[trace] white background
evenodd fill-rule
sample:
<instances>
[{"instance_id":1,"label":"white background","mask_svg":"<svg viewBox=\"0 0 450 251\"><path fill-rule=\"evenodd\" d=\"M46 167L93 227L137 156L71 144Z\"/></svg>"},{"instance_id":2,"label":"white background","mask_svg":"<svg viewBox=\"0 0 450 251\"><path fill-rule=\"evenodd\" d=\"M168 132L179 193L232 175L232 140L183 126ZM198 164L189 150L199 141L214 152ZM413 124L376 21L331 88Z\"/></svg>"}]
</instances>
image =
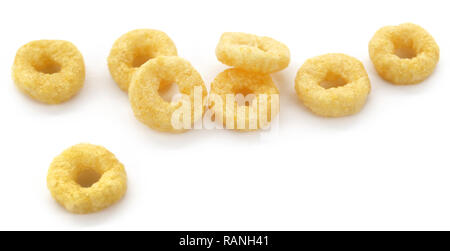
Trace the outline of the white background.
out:
<instances>
[{"instance_id":1,"label":"white background","mask_svg":"<svg viewBox=\"0 0 450 251\"><path fill-rule=\"evenodd\" d=\"M450 38L448 24L450 20L446 1L241 1L40 1L0 1L1 40L0 45L0 107L1 111L0 138L1 161L0 168L0 229L110 230L115 229L162 230L411 230L450 229L450 202L449 127L450 88L448 66ZM187 58L201 74L208 88L215 76L226 68L215 58L215 48L222 32L239 31L270 36L288 45L291 51L291 63L289 68L272 76L281 92L280 128L269 133L242 133L214 130L193 131L180 135L166 134L151 130L135 119L125 93L118 88L110 76L106 60L113 42L124 33L137 28L153 28L166 32L176 43L180 56ZM46 173L51 160L68 147L81 142L103 145L115 154L126 167L129 177L129 189L125 198L118 204L100 213L84 216L72 215L60 207L51 197L46 187ZM365 108L355 116L336 119L321 118L312 114L299 102L294 89L295 73L307 58L331 52L347 53L361 60L368 71L372 84L372 90ZM86 83L80 94L66 104L51 106L37 103L18 91L11 79L11 68L17 48L26 43L38 39L61 39L73 42L83 54L86 65ZM413 86L394 86L382 80L376 73L368 55L368 43L375 31L384 25L394 25L411 21L424 27L434 36L441 49L441 59L434 74L423 83Z\"/></svg>"}]
</instances>

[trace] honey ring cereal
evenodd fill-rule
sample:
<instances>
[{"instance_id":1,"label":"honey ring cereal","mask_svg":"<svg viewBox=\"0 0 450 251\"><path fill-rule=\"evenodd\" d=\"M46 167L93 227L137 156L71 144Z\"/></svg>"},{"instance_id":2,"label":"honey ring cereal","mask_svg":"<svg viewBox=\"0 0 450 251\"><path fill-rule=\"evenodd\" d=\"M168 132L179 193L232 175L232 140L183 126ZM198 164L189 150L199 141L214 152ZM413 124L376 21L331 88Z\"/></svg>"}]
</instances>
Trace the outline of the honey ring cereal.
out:
<instances>
[{"instance_id":1,"label":"honey ring cereal","mask_svg":"<svg viewBox=\"0 0 450 251\"><path fill-rule=\"evenodd\" d=\"M342 54L328 54L308 59L299 70L296 77L295 84L295 89L300 100L313 112L318 115L328 117L340 117L354 114L360 111L366 102L367 97L371 89L370 81L362 63L358 60L352 57Z\"/></svg>"},{"instance_id":2,"label":"honey ring cereal","mask_svg":"<svg viewBox=\"0 0 450 251\"><path fill-rule=\"evenodd\" d=\"M235 32L227 32L222 35L216 49L216 55L219 61L227 65L248 71L266 74L281 71L289 65L290 59L290 53L288 47L282 43L268 37L260 37L255 35Z\"/></svg>"},{"instance_id":3,"label":"honey ring cereal","mask_svg":"<svg viewBox=\"0 0 450 251\"><path fill-rule=\"evenodd\" d=\"M55 40L36 40L28 43L21 47L17 52L12 69L12 77L17 87L24 93L38 101L49 104L58 104L68 100L77 94L84 84L85 78L85 67L83 57L76 47L71 43L67 41Z\"/></svg>"},{"instance_id":4,"label":"honey ring cereal","mask_svg":"<svg viewBox=\"0 0 450 251\"><path fill-rule=\"evenodd\" d=\"M48 172L47 181L47 186L55 200L69 211L78 214L85 214L99 211L108 207L120 200L124 195L127 189L127 176L124 167L116 158L113 154L103 147L89 144L79 144L71 147L55 158L51 164Z\"/></svg>"},{"instance_id":5,"label":"honey ring cereal","mask_svg":"<svg viewBox=\"0 0 450 251\"><path fill-rule=\"evenodd\" d=\"M175 111L179 111L184 102L167 102L160 96L159 92L162 83L173 83L177 84L179 91L182 96L187 97L188 107L187 112L192 115L189 122L189 126L202 117L204 112L204 108L202 100L206 97L207 91L201 76L188 61L176 56L161 56L149 61L140 67L134 76L129 89L129 99L136 118L151 128L159 131L177 133L185 132L187 128L182 128L174 127L172 120Z\"/></svg>"},{"instance_id":6,"label":"honey ring cereal","mask_svg":"<svg viewBox=\"0 0 450 251\"><path fill-rule=\"evenodd\" d=\"M396 26L390 26L384 27L377 31L369 44L369 49L370 57L377 71L381 77L390 82L397 85L406 85L420 83L432 74L439 60L440 49L434 39L426 30L419 26L411 23L407 23Z\"/></svg>"},{"instance_id":7,"label":"honey ring cereal","mask_svg":"<svg viewBox=\"0 0 450 251\"><path fill-rule=\"evenodd\" d=\"M129 86L133 75L139 67L150 59L160 56L177 56L177 50L174 43L167 34L161 31L148 29L139 29L128 32L115 41L108 58L108 67L113 78L120 88L124 91L128 91Z\"/></svg>"},{"instance_id":8,"label":"honey ring cereal","mask_svg":"<svg viewBox=\"0 0 450 251\"><path fill-rule=\"evenodd\" d=\"M272 105L278 108L279 104L272 102L273 95L279 95L278 89L269 75L249 72L236 68L226 70L217 75L211 85L210 97L211 95L210 109L214 110L213 106L217 105L214 99L214 95L219 96L222 103L222 119L219 118L228 129L234 129L240 131L251 131L263 128L277 115L278 109L272 109ZM245 103L239 103L235 96L240 94L243 96ZM233 97L232 102L227 103L227 96ZM262 114L267 114L267 117L263 120L260 119ZM261 102L262 97L266 97L267 102ZM250 108L253 104L256 109L251 112ZM229 120L233 120L232 124L227 124ZM244 108L241 112L238 109L239 107ZM239 121L243 121L240 127Z\"/></svg>"}]
</instances>

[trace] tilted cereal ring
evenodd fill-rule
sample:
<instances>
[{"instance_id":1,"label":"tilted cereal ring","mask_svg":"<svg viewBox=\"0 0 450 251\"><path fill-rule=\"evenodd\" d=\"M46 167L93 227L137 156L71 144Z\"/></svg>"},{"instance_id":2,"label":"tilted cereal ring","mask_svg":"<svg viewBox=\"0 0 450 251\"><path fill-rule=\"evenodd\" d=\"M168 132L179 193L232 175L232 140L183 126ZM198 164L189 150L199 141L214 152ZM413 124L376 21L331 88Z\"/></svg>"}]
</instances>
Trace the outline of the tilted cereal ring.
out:
<instances>
[{"instance_id":1,"label":"tilted cereal ring","mask_svg":"<svg viewBox=\"0 0 450 251\"><path fill-rule=\"evenodd\" d=\"M192 66L189 62L179 57L173 56L161 56L147 62L139 68L132 80L129 90L129 99L136 118L151 128L161 131L167 132L180 133L185 131L186 127L181 128L174 125L172 120L174 112L182 108L184 101L188 102L188 111L191 115L187 126L191 126L194 122L202 117L204 112L203 99L207 94L206 88L200 75ZM162 88L161 83L177 83L180 94L187 98L179 102L167 102L160 96L159 91Z\"/></svg>"},{"instance_id":2,"label":"tilted cereal ring","mask_svg":"<svg viewBox=\"0 0 450 251\"><path fill-rule=\"evenodd\" d=\"M116 158L113 154L103 147L89 144L79 144L69 148L54 159L49 169L47 179L47 186L55 200L72 213L81 214L93 213L99 211L108 207L120 200L124 195L127 189L127 176L124 167Z\"/></svg>"},{"instance_id":3,"label":"tilted cereal ring","mask_svg":"<svg viewBox=\"0 0 450 251\"><path fill-rule=\"evenodd\" d=\"M277 108L279 107L279 103L272 103L272 95L277 95L277 101L279 92L271 77L267 75L257 73L253 73L238 69L227 69L218 75L211 84L210 98L210 109L215 110L222 107L212 107L218 105L215 99L219 96L223 106L222 112L223 120L219 118L227 129L235 129L239 131L250 131L260 129L267 126L270 121L277 115L278 109L274 109L274 113L272 113L272 104ZM240 102L235 96L240 94L243 96L242 100L247 102ZM227 95L233 103L227 103ZM262 114L267 115L262 121L261 118ZM262 103L262 97L266 97L266 101ZM232 123L226 121L228 121L235 121ZM251 112L250 107L254 110ZM216 116L219 115L215 111ZM240 125L238 121L242 121Z\"/></svg>"},{"instance_id":4,"label":"tilted cereal ring","mask_svg":"<svg viewBox=\"0 0 450 251\"><path fill-rule=\"evenodd\" d=\"M426 30L419 26L411 23L407 23L396 26L390 26L384 27L377 31L369 44L369 49L370 57L377 71L381 77L390 82L397 85L402 85L415 84L421 82L432 74L439 60L440 50L434 39Z\"/></svg>"},{"instance_id":5,"label":"tilted cereal ring","mask_svg":"<svg viewBox=\"0 0 450 251\"><path fill-rule=\"evenodd\" d=\"M288 66L290 61L290 53L288 47L282 43L268 37L261 37L251 34L232 32L227 32L222 35L216 50L216 55L219 61L227 65L248 71L262 73L266 74L280 71Z\"/></svg>"},{"instance_id":6,"label":"tilted cereal ring","mask_svg":"<svg viewBox=\"0 0 450 251\"><path fill-rule=\"evenodd\" d=\"M82 55L72 43L66 41L54 40L40 40L33 41L21 47L17 52L13 66L13 70L12 77L17 87L22 91L31 97L41 102L49 104L57 104L68 100L78 93L85 81L85 67Z\"/></svg>"},{"instance_id":7,"label":"tilted cereal ring","mask_svg":"<svg viewBox=\"0 0 450 251\"><path fill-rule=\"evenodd\" d=\"M161 31L148 29L139 29L128 32L115 41L108 58L108 67L113 78L118 85L123 91L127 91L133 75L141 65L150 59L160 56L177 56L177 50L175 45L168 35Z\"/></svg>"},{"instance_id":8,"label":"tilted cereal ring","mask_svg":"<svg viewBox=\"0 0 450 251\"><path fill-rule=\"evenodd\" d=\"M371 88L370 81L362 63L358 60L352 57L342 54L327 54L307 60L303 66L298 71L295 82L295 88L298 96L305 106L312 110L316 114L327 117L338 117L355 114L361 110L365 103Z\"/></svg>"}]
</instances>

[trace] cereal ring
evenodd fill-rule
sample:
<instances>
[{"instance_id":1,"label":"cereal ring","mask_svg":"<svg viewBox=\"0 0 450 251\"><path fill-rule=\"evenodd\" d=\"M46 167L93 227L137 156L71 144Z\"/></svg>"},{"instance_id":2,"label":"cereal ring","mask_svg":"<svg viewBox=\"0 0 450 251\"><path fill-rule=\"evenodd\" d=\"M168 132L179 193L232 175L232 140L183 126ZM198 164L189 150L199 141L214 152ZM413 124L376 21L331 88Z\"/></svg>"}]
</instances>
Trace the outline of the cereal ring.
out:
<instances>
[{"instance_id":1,"label":"cereal ring","mask_svg":"<svg viewBox=\"0 0 450 251\"><path fill-rule=\"evenodd\" d=\"M305 106L318 115L328 117L340 117L354 114L360 111L364 105L371 88L370 81L362 63L358 60L352 57L342 54L326 54L308 60L298 71L295 82L295 88L298 96Z\"/></svg>"},{"instance_id":2,"label":"cereal ring","mask_svg":"<svg viewBox=\"0 0 450 251\"><path fill-rule=\"evenodd\" d=\"M377 71L381 77L390 82L397 85L406 85L420 83L432 74L439 60L439 48L432 36L426 30L419 26L411 23L407 23L396 26L390 26L384 27L377 31L369 44L369 49L370 57Z\"/></svg>"},{"instance_id":3,"label":"cereal ring","mask_svg":"<svg viewBox=\"0 0 450 251\"><path fill-rule=\"evenodd\" d=\"M282 43L268 37L261 37L251 34L232 32L227 32L222 35L216 50L216 55L219 61L227 65L248 71L266 74L280 71L288 66L290 61L290 53L288 47Z\"/></svg>"},{"instance_id":4,"label":"cereal ring","mask_svg":"<svg viewBox=\"0 0 450 251\"><path fill-rule=\"evenodd\" d=\"M129 86L133 75L139 67L149 60L158 56L177 56L177 50L175 45L168 35L161 31L146 29L140 29L128 32L115 41L108 58L108 67L113 78L120 88L124 91L128 91Z\"/></svg>"},{"instance_id":5,"label":"cereal ring","mask_svg":"<svg viewBox=\"0 0 450 251\"><path fill-rule=\"evenodd\" d=\"M72 43L66 41L56 40L40 40L33 41L21 47L17 52L12 70L12 76L16 85L20 90L38 101L49 104L57 104L68 100L78 93L84 84L85 76L85 67L82 55Z\"/></svg>"},{"instance_id":6,"label":"cereal ring","mask_svg":"<svg viewBox=\"0 0 450 251\"><path fill-rule=\"evenodd\" d=\"M238 69L227 69L218 75L211 84L211 89L210 94L213 99L215 94L220 97L223 107L222 113L224 118L221 120L228 129L235 129L239 131L250 131L260 129L266 126L277 114L279 110L275 109L276 113L272 114L271 103L272 95L279 95L278 89L270 76L257 73L253 73ZM236 99L232 99L232 106L227 105L227 96L234 97L240 94L247 98L245 103L241 103ZM261 124L261 114L267 114L266 121ZM261 103L262 94L264 94L268 101L265 103ZM253 115L251 115L250 108L253 104L255 108ZM210 104L210 109L216 105L213 100ZM238 125L238 121L245 121L245 124ZM245 107L241 112L237 111L239 107ZM235 123L226 125L231 119ZM254 94L253 98L249 94Z\"/></svg>"},{"instance_id":7,"label":"cereal ring","mask_svg":"<svg viewBox=\"0 0 450 251\"><path fill-rule=\"evenodd\" d=\"M55 158L49 168L47 179L47 186L55 200L69 211L78 214L85 214L99 211L108 207L120 200L124 195L127 189L127 176L124 167L116 158L113 154L103 147L89 144L79 144L71 147Z\"/></svg>"},{"instance_id":8,"label":"cereal ring","mask_svg":"<svg viewBox=\"0 0 450 251\"><path fill-rule=\"evenodd\" d=\"M179 57L173 56L161 56L147 62L141 66L132 79L129 90L129 99L136 118L151 128L157 130L166 132L179 133L184 132L186 128L181 129L173 126L172 119L172 114L182 106L182 102L167 102L160 96L159 91L162 88L161 83L177 83L180 93L187 97L190 107L188 111L193 116L189 122L189 126L202 117L204 112L203 101L199 104L194 100L201 101L207 94L206 88L200 75L192 66L189 62Z\"/></svg>"}]
</instances>

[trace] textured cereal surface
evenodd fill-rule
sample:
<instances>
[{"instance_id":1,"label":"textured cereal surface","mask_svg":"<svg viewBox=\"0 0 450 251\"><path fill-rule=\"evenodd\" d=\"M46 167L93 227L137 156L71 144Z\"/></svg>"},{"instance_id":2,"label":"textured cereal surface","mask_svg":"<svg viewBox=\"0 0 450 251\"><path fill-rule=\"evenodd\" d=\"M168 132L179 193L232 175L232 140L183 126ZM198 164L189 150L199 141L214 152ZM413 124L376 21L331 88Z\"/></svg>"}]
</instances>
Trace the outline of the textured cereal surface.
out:
<instances>
[{"instance_id":1,"label":"textured cereal surface","mask_svg":"<svg viewBox=\"0 0 450 251\"><path fill-rule=\"evenodd\" d=\"M227 69L219 74L214 80L211 85L210 95L217 95L221 97L223 108L223 117L222 121L225 127L227 121L231 117L234 121L233 129L240 131L251 131L249 120L249 103L244 104L245 112L244 114L238 114L238 102L234 99L234 107L228 107L226 103L227 95L234 95L242 94L244 97L249 94L255 94L254 102L257 102L258 113L256 113L257 117L257 127L254 129L260 129L263 125L260 124L260 114L267 114L267 121L270 122L278 114L272 114L270 95L279 94L278 89L270 76L266 74L254 73L238 69ZM238 116L245 116L245 128L240 129L237 124L238 122ZM259 101L260 97L259 94L266 94L268 97L267 105L261 105ZM213 101L211 105L216 105Z\"/></svg>"},{"instance_id":2,"label":"textured cereal surface","mask_svg":"<svg viewBox=\"0 0 450 251\"><path fill-rule=\"evenodd\" d=\"M58 104L68 100L77 94L84 84L85 78L85 67L83 57L76 47L70 42L58 40L39 40L30 42L20 48L17 52L12 69L12 77L17 87L23 92L38 101L49 104Z\"/></svg>"},{"instance_id":3,"label":"textured cereal surface","mask_svg":"<svg viewBox=\"0 0 450 251\"><path fill-rule=\"evenodd\" d=\"M362 63L358 60L352 57L342 54L327 54L307 60L299 70L296 77L295 84L295 88L299 98L311 111L318 115L328 117L338 117L355 114L361 110L365 103L371 88L370 81ZM320 84L324 81L335 81L339 78L344 80L346 84L337 87L325 88Z\"/></svg>"},{"instance_id":4,"label":"textured cereal surface","mask_svg":"<svg viewBox=\"0 0 450 251\"><path fill-rule=\"evenodd\" d=\"M201 98L207 97L207 91L201 76L187 60L174 56L161 56L147 62L137 71L132 80L129 90L129 98L132 108L137 119L151 128L159 131L177 133L185 132L185 130L174 128L171 121L172 115L181 106L181 102L167 102L160 96L159 91L162 83L176 83L180 93L188 97L191 103L191 114L194 114L194 87L201 87ZM203 115L204 109L202 104L201 110ZM192 125L195 121L192 118Z\"/></svg>"},{"instance_id":5,"label":"textured cereal surface","mask_svg":"<svg viewBox=\"0 0 450 251\"><path fill-rule=\"evenodd\" d=\"M54 159L48 171L47 184L50 191L55 200L69 211L78 214L85 214L99 211L108 207L120 200L124 195L127 189L127 176L124 167L116 158L113 154L103 147L89 144L79 144L69 148ZM94 170L101 175L101 179L90 187L83 187L77 183L77 176L87 168Z\"/></svg>"},{"instance_id":6,"label":"textured cereal surface","mask_svg":"<svg viewBox=\"0 0 450 251\"><path fill-rule=\"evenodd\" d=\"M397 85L406 85L420 83L432 74L439 60L440 51L438 46L434 39L426 30L419 26L411 23L407 23L396 26L386 26L377 31L369 44L369 49L370 57L377 71L381 77L390 82ZM404 48L410 49L415 52L416 56L411 58L402 58L396 55L395 50Z\"/></svg>"},{"instance_id":7,"label":"textured cereal surface","mask_svg":"<svg viewBox=\"0 0 450 251\"><path fill-rule=\"evenodd\" d=\"M260 37L255 35L235 32L227 32L222 35L216 49L216 55L219 61L227 65L248 71L266 74L281 71L289 65L290 59L290 53L288 47L282 43L268 37Z\"/></svg>"},{"instance_id":8,"label":"textured cereal surface","mask_svg":"<svg viewBox=\"0 0 450 251\"><path fill-rule=\"evenodd\" d=\"M174 43L167 34L161 31L148 29L141 29L128 32L115 41L108 58L108 67L113 78L118 85L123 91L127 91L133 75L141 65L150 59L160 56L177 56L177 50Z\"/></svg>"}]
</instances>

